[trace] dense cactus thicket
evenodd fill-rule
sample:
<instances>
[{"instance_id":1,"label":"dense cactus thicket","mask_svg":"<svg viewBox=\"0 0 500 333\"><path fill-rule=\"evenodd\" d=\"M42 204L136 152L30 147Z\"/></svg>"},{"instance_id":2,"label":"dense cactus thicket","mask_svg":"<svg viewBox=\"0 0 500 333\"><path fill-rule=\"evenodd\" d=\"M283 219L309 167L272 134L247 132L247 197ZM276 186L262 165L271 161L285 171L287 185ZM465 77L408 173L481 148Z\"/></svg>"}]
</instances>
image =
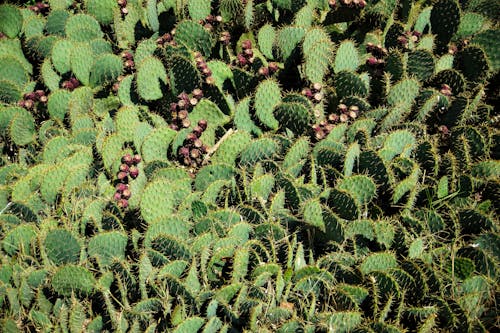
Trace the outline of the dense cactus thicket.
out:
<instances>
[{"instance_id":1,"label":"dense cactus thicket","mask_svg":"<svg viewBox=\"0 0 500 333\"><path fill-rule=\"evenodd\" d=\"M500 323L500 239L498 217L500 206L500 137L498 108L500 62L499 1L487 0L51 0L37 3L0 4L0 318L1 332L431 332L493 332Z\"/></svg>"}]
</instances>

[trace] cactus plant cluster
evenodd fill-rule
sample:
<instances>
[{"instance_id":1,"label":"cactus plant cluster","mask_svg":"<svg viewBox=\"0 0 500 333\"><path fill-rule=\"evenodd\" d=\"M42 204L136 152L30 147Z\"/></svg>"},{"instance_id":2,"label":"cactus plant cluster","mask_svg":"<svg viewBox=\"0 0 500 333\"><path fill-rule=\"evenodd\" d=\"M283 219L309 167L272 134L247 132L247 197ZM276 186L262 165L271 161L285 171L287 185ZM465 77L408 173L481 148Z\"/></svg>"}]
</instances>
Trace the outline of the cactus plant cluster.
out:
<instances>
[{"instance_id":1,"label":"cactus plant cluster","mask_svg":"<svg viewBox=\"0 0 500 333\"><path fill-rule=\"evenodd\" d=\"M493 332L499 327L500 233L500 141L498 106L500 67L498 2L487 0L338 0L182 0L51 0L23 5L0 3L0 332Z\"/></svg>"}]
</instances>

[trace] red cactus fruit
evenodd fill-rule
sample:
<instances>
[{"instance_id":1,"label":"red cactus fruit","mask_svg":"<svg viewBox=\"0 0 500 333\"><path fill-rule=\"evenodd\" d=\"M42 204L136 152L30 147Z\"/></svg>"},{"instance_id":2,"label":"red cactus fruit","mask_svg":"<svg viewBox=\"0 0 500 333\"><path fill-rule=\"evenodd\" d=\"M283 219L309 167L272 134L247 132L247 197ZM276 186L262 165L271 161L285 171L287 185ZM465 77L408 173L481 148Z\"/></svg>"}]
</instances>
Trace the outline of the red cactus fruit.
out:
<instances>
[{"instance_id":1,"label":"red cactus fruit","mask_svg":"<svg viewBox=\"0 0 500 333\"><path fill-rule=\"evenodd\" d=\"M251 40L244 40L242 43L242 48L245 50L250 49L252 48L252 44Z\"/></svg>"},{"instance_id":2,"label":"red cactus fruit","mask_svg":"<svg viewBox=\"0 0 500 333\"><path fill-rule=\"evenodd\" d=\"M128 189L127 189L123 191L121 195L121 197L125 199L129 199L131 196L131 191Z\"/></svg>"},{"instance_id":3,"label":"red cactus fruit","mask_svg":"<svg viewBox=\"0 0 500 333\"><path fill-rule=\"evenodd\" d=\"M121 193L122 192L128 188L128 186L126 184L122 183L118 183L116 186L116 191Z\"/></svg>"},{"instance_id":4,"label":"red cactus fruit","mask_svg":"<svg viewBox=\"0 0 500 333\"><path fill-rule=\"evenodd\" d=\"M179 155L183 156L184 157L188 157L189 155L189 148L185 147L180 147L179 150Z\"/></svg>"},{"instance_id":5,"label":"red cactus fruit","mask_svg":"<svg viewBox=\"0 0 500 333\"><path fill-rule=\"evenodd\" d=\"M126 172L126 174L129 170L129 165L125 164L121 164L119 168L119 170L122 172Z\"/></svg>"},{"instance_id":6,"label":"red cactus fruit","mask_svg":"<svg viewBox=\"0 0 500 333\"><path fill-rule=\"evenodd\" d=\"M129 174L132 179L134 179L138 177L139 173L139 169L135 166L131 166L129 170Z\"/></svg>"},{"instance_id":7,"label":"red cactus fruit","mask_svg":"<svg viewBox=\"0 0 500 333\"><path fill-rule=\"evenodd\" d=\"M199 120L198 125L203 131L206 130L208 124L206 120L202 119L203 120Z\"/></svg>"},{"instance_id":8,"label":"red cactus fruit","mask_svg":"<svg viewBox=\"0 0 500 333\"><path fill-rule=\"evenodd\" d=\"M139 154L135 154L133 157L133 163L136 164L140 163L142 159L140 155Z\"/></svg>"},{"instance_id":9,"label":"red cactus fruit","mask_svg":"<svg viewBox=\"0 0 500 333\"><path fill-rule=\"evenodd\" d=\"M122 198L122 194L119 192L115 192L114 196L113 197L114 200L117 201L121 200Z\"/></svg>"},{"instance_id":10,"label":"red cactus fruit","mask_svg":"<svg viewBox=\"0 0 500 333\"><path fill-rule=\"evenodd\" d=\"M131 154L127 153L122 157L122 160L121 158L122 163L127 164L129 166L131 166L133 163L133 158Z\"/></svg>"},{"instance_id":11,"label":"red cactus fruit","mask_svg":"<svg viewBox=\"0 0 500 333\"><path fill-rule=\"evenodd\" d=\"M124 199L119 199L121 200L117 202L119 203L117 203L118 207L123 208L124 208L124 209L128 207L128 200Z\"/></svg>"},{"instance_id":12,"label":"red cactus fruit","mask_svg":"<svg viewBox=\"0 0 500 333\"><path fill-rule=\"evenodd\" d=\"M117 178L122 181L126 179L127 179L128 175L126 172L121 172L123 171L119 172L117 175Z\"/></svg>"}]
</instances>

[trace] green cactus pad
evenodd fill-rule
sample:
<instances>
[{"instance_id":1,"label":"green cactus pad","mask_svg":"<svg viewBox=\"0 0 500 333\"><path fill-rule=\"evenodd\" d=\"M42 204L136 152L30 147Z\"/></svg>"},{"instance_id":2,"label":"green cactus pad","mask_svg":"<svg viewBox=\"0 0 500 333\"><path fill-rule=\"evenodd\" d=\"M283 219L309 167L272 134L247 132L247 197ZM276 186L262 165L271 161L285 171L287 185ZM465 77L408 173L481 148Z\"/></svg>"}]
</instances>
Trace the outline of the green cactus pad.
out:
<instances>
[{"instance_id":1,"label":"green cactus pad","mask_svg":"<svg viewBox=\"0 0 500 333\"><path fill-rule=\"evenodd\" d=\"M34 142L36 138L35 121L31 113L27 111L23 110L23 112L17 112L13 117L10 124L9 128L9 132L11 139L16 145L23 146Z\"/></svg>"},{"instance_id":2,"label":"green cactus pad","mask_svg":"<svg viewBox=\"0 0 500 333\"><path fill-rule=\"evenodd\" d=\"M355 175L353 176L345 177L338 182L336 188L342 191L349 192L356 201L358 205L366 205L375 198L376 194L376 185L370 177L362 175Z\"/></svg>"},{"instance_id":3,"label":"green cactus pad","mask_svg":"<svg viewBox=\"0 0 500 333\"><path fill-rule=\"evenodd\" d=\"M274 140L270 138L262 138L255 140L251 143L241 152L240 157L240 164L243 166L251 166L260 161L271 158L278 150L278 143Z\"/></svg>"},{"instance_id":4,"label":"green cactus pad","mask_svg":"<svg viewBox=\"0 0 500 333\"><path fill-rule=\"evenodd\" d=\"M393 253L381 252L379 253L374 253L365 258L360 266L360 271L364 274L369 274L376 271L382 272L386 272L391 269L398 267L398 263Z\"/></svg>"},{"instance_id":5,"label":"green cactus pad","mask_svg":"<svg viewBox=\"0 0 500 333\"><path fill-rule=\"evenodd\" d=\"M190 317L185 320L172 331L174 333L184 333L197 332L204 325L205 321L206 320L200 317Z\"/></svg>"},{"instance_id":6,"label":"green cactus pad","mask_svg":"<svg viewBox=\"0 0 500 333\"><path fill-rule=\"evenodd\" d=\"M183 21L176 26L176 32L175 37L177 41L184 44L192 50L201 52L205 57L209 56L211 52L212 44L212 40L210 34L199 24L193 21Z\"/></svg>"},{"instance_id":7,"label":"green cactus pad","mask_svg":"<svg viewBox=\"0 0 500 333\"><path fill-rule=\"evenodd\" d=\"M219 180L229 180L237 174L234 168L228 165L222 164L211 164L203 167L197 174L195 181L195 189L198 191L205 191L212 182Z\"/></svg>"},{"instance_id":8,"label":"green cactus pad","mask_svg":"<svg viewBox=\"0 0 500 333\"><path fill-rule=\"evenodd\" d=\"M471 45L458 52L456 56L455 55L454 67L461 71L467 80L476 83L484 81L486 79L489 69L489 67L484 50L477 46Z\"/></svg>"},{"instance_id":9,"label":"green cactus pad","mask_svg":"<svg viewBox=\"0 0 500 333\"><path fill-rule=\"evenodd\" d=\"M159 218L169 216L174 211L175 205L175 196L171 182L160 179L148 184L145 188L142 194L141 205L141 214L146 222L150 223L159 219Z\"/></svg>"},{"instance_id":10,"label":"green cactus pad","mask_svg":"<svg viewBox=\"0 0 500 333\"><path fill-rule=\"evenodd\" d=\"M59 9L53 9L47 17L47 21L45 26L45 30L50 34L62 36L66 36L65 26L68 19L70 15L67 10Z\"/></svg>"},{"instance_id":11,"label":"green cactus pad","mask_svg":"<svg viewBox=\"0 0 500 333\"><path fill-rule=\"evenodd\" d=\"M90 73L92 66L94 62L94 55L92 49L88 43L74 43L71 52L71 57L70 62L72 71L76 78L85 85L89 84L90 77Z\"/></svg>"},{"instance_id":12,"label":"green cactus pad","mask_svg":"<svg viewBox=\"0 0 500 333\"><path fill-rule=\"evenodd\" d=\"M151 249L158 252L167 258L171 260L179 259L180 260L190 260L192 254L188 247L182 240L170 235L160 234L160 235L151 240Z\"/></svg>"},{"instance_id":13,"label":"green cactus pad","mask_svg":"<svg viewBox=\"0 0 500 333\"><path fill-rule=\"evenodd\" d=\"M416 50L408 55L407 72L410 75L415 75L418 80L422 81L426 80L434 74L434 59L432 53L428 51L424 50Z\"/></svg>"},{"instance_id":14,"label":"green cactus pad","mask_svg":"<svg viewBox=\"0 0 500 333\"><path fill-rule=\"evenodd\" d=\"M385 138L383 148L378 153L385 162L392 160L396 156L403 153L407 155L416 144L416 138L414 134L407 130L399 130L392 133Z\"/></svg>"},{"instance_id":15,"label":"green cactus pad","mask_svg":"<svg viewBox=\"0 0 500 333\"><path fill-rule=\"evenodd\" d=\"M87 251L89 256L96 257L100 265L105 266L111 265L114 260L125 260L125 251L127 244L128 238L124 233L116 231L110 231L112 232L101 233L92 237L88 244Z\"/></svg>"},{"instance_id":16,"label":"green cactus pad","mask_svg":"<svg viewBox=\"0 0 500 333\"><path fill-rule=\"evenodd\" d=\"M452 94L457 95L461 94L465 89L466 82L464 76L459 72L453 69L450 69L441 71L432 77L432 83L435 87L440 89L442 84L446 84L450 87Z\"/></svg>"},{"instance_id":17,"label":"green cactus pad","mask_svg":"<svg viewBox=\"0 0 500 333\"><path fill-rule=\"evenodd\" d=\"M0 81L8 81L13 83L20 87L24 86L28 82L29 78L29 74L26 70L21 61L16 57L12 55L4 55L0 57L0 68L2 69L0 73Z\"/></svg>"},{"instance_id":18,"label":"green cactus pad","mask_svg":"<svg viewBox=\"0 0 500 333\"><path fill-rule=\"evenodd\" d=\"M337 95L341 98L353 95L363 97L368 96L369 88L359 75L353 72L345 71L338 71L335 77L335 84Z\"/></svg>"},{"instance_id":19,"label":"green cactus pad","mask_svg":"<svg viewBox=\"0 0 500 333\"><path fill-rule=\"evenodd\" d=\"M75 264L79 262L81 249L80 245L75 237L68 231L64 229L55 229L48 232L43 242L45 251L48 257L53 263L57 265L68 264Z\"/></svg>"},{"instance_id":20,"label":"green cactus pad","mask_svg":"<svg viewBox=\"0 0 500 333\"><path fill-rule=\"evenodd\" d=\"M235 86L237 90L237 94L239 98L243 98L248 95L254 90L258 83L257 76L247 71L237 68L232 68Z\"/></svg>"},{"instance_id":21,"label":"green cactus pad","mask_svg":"<svg viewBox=\"0 0 500 333\"><path fill-rule=\"evenodd\" d=\"M19 9L12 5L2 4L4 5L0 5L0 32L4 33L7 37L11 38L15 38L20 32L22 27L23 22L23 18Z\"/></svg>"},{"instance_id":22,"label":"green cactus pad","mask_svg":"<svg viewBox=\"0 0 500 333\"><path fill-rule=\"evenodd\" d=\"M276 119L273 114L273 110L281 101L281 90L277 82L271 79L269 79L259 84L256 90L254 106L256 111L256 115L261 122L266 126L272 129L278 129L279 123Z\"/></svg>"},{"instance_id":23,"label":"green cactus pad","mask_svg":"<svg viewBox=\"0 0 500 333\"><path fill-rule=\"evenodd\" d=\"M229 165L233 165L240 152L244 150L247 145L251 142L251 136L248 132L244 131L237 131L232 134L224 140L216 151L211 158L212 163L221 163Z\"/></svg>"},{"instance_id":24,"label":"green cactus pad","mask_svg":"<svg viewBox=\"0 0 500 333\"><path fill-rule=\"evenodd\" d=\"M65 74L71 70L71 66L70 59L72 44L69 40L62 39L54 43L52 50L51 57L52 63L55 69L61 74Z\"/></svg>"},{"instance_id":25,"label":"green cactus pad","mask_svg":"<svg viewBox=\"0 0 500 333\"><path fill-rule=\"evenodd\" d=\"M189 14L192 19L196 21L205 19L209 14L210 16L211 8L211 1L209 0L202 0L200 1L189 1L188 4L188 8Z\"/></svg>"},{"instance_id":26,"label":"green cactus pad","mask_svg":"<svg viewBox=\"0 0 500 333\"><path fill-rule=\"evenodd\" d=\"M358 218L360 213L359 208L355 200L351 194L345 191L341 191L336 189L332 189L329 195L328 200L328 204L332 209L335 212L342 218L349 220L353 220Z\"/></svg>"},{"instance_id":27,"label":"green cactus pad","mask_svg":"<svg viewBox=\"0 0 500 333\"><path fill-rule=\"evenodd\" d=\"M98 21L93 17L89 15L83 14L78 14L73 16L69 17L66 23L65 29L67 37L72 40L78 42L86 42L103 37L103 34L100 28Z\"/></svg>"},{"instance_id":28,"label":"green cactus pad","mask_svg":"<svg viewBox=\"0 0 500 333\"><path fill-rule=\"evenodd\" d=\"M199 73L190 60L182 56L177 55L169 58L169 72L170 84L175 95L179 95L182 91L187 93L192 91L196 88L200 86L201 78Z\"/></svg>"},{"instance_id":29,"label":"green cactus pad","mask_svg":"<svg viewBox=\"0 0 500 333\"><path fill-rule=\"evenodd\" d=\"M438 47L445 48L446 46L458 29L460 22L460 8L455 0L440 0L433 5L430 16L431 29L437 36Z\"/></svg>"},{"instance_id":30,"label":"green cactus pad","mask_svg":"<svg viewBox=\"0 0 500 333\"><path fill-rule=\"evenodd\" d=\"M312 82L322 82L325 74L331 61L331 55L333 51L333 44L328 35L323 29L315 28L308 31L305 36L303 44L303 49L305 64L304 72L308 80Z\"/></svg>"},{"instance_id":31,"label":"green cactus pad","mask_svg":"<svg viewBox=\"0 0 500 333\"><path fill-rule=\"evenodd\" d=\"M99 86L115 81L117 77L121 74L123 70L123 66L122 61L118 56L111 54L105 54L96 58L90 70L90 84L95 87ZM142 66L140 70L144 70Z\"/></svg>"},{"instance_id":32,"label":"green cactus pad","mask_svg":"<svg viewBox=\"0 0 500 333\"><path fill-rule=\"evenodd\" d=\"M30 255L31 251L31 245L34 241L36 237L38 230L34 225L28 224L17 226L17 227L7 232L2 241L2 245L3 249L8 255L13 256L17 253L26 254Z\"/></svg>"},{"instance_id":33,"label":"green cactus pad","mask_svg":"<svg viewBox=\"0 0 500 333\"><path fill-rule=\"evenodd\" d=\"M360 60L359 53L355 44L353 41L343 41L338 47L336 51L334 64L333 65L333 69L336 74L342 71L356 71L360 64Z\"/></svg>"},{"instance_id":34,"label":"green cactus pad","mask_svg":"<svg viewBox=\"0 0 500 333\"><path fill-rule=\"evenodd\" d=\"M265 24L267 25L262 26L259 31L257 36L258 40L259 49L264 56L269 59L274 59L273 53L273 49L274 43L276 36L276 32L273 26L269 24Z\"/></svg>"},{"instance_id":35,"label":"green cactus pad","mask_svg":"<svg viewBox=\"0 0 500 333\"><path fill-rule=\"evenodd\" d=\"M487 56L492 71L497 72L500 70L500 52L499 48L500 42L499 31L491 29L480 32L471 39L471 42L479 46L483 49Z\"/></svg>"},{"instance_id":36,"label":"green cactus pad","mask_svg":"<svg viewBox=\"0 0 500 333\"><path fill-rule=\"evenodd\" d=\"M142 157L147 164L154 161L167 161L167 151L170 144L176 135L176 131L173 130L167 127L159 129L153 131L147 136L145 138L141 147Z\"/></svg>"},{"instance_id":37,"label":"green cactus pad","mask_svg":"<svg viewBox=\"0 0 500 333\"><path fill-rule=\"evenodd\" d=\"M62 267L56 271L52 278L51 284L55 291L60 294L67 297L71 296L73 292L83 295L88 295L92 293L96 284L96 281L91 272L84 267L72 265L68 265Z\"/></svg>"},{"instance_id":38,"label":"green cactus pad","mask_svg":"<svg viewBox=\"0 0 500 333\"><path fill-rule=\"evenodd\" d=\"M303 104L299 103L280 103L274 110L275 117L278 121L281 128L290 130L296 134L301 134L307 131L312 120L312 115L310 111Z\"/></svg>"},{"instance_id":39,"label":"green cactus pad","mask_svg":"<svg viewBox=\"0 0 500 333\"><path fill-rule=\"evenodd\" d=\"M90 15L94 16L98 22L104 25L108 25L113 22L114 12L118 7L117 1L113 0L85 0L84 3L85 7Z\"/></svg>"},{"instance_id":40,"label":"green cactus pad","mask_svg":"<svg viewBox=\"0 0 500 333\"><path fill-rule=\"evenodd\" d=\"M402 104L403 105L410 106L414 101L418 94L420 86L418 80L414 79L405 79L392 86L389 92L387 98L388 103L394 106Z\"/></svg>"},{"instance_id":41,"label":"green cactus pad","mask_svg":"<svg viewBox=\"0 0 500 333\"><path fill-rule=\"evenodd\" d=\"M306 32L304 28L289 26L282 28L277 34L276 39L276 44L281 58L286 61L292 54L298 45L303 39Z\"/></svg>"},{"instance_id":42,"label":"green cactus pad","mask_svg":"<svg viewBox=\"0 0 500 333\"><path fill-rule=\"evenodd\" d=\"M151 56L143 59L141 63L137 65L137 76L136 80L138 93L140 97L147 101L160 99L163 96L162 81L165 85L167 76L166 71L161 61L157 58Z\"/></svg>"}]
</instances>

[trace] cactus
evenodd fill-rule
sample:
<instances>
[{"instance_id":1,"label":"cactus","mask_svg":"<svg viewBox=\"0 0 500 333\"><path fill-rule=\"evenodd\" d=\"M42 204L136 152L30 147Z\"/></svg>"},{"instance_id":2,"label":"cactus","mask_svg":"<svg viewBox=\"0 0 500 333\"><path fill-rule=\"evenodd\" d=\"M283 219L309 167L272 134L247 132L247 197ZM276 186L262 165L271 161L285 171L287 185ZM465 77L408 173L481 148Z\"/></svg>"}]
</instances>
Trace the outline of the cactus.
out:
<instances>
[{"instance_id":1,"label":"cactus","mask_svg":"<svg viewBox=\"0 0 500 333\"><path fill-rule=\"evenodd\" d=\"M90 271L83 267L72 265L67 265L58 269L52 277L51 282L52 286L56 292L64 296L70 296L73 292L83 296L92 293L95 287L95 279Z\"/></svg>"},{"instance_id":2,"label":"cactus","mask_svg":"<svg viewBox=\"0 0 500 333\"><path fill-rule=\"evenodd\" d=\"M80 245L75 237L65 229L54 229L49 232L45 237L44 242L45 251L49 259L56 265L69 264L73 263L74 264L78 263L80 256L81 249Z\"/></svg>"},{"instance_id":3,"label":"cactus","mask_svg":"<svg viewBox=\"0 0 500 333\"><path fill-rule=\"evenodd\" d=\"M498 143L496 105L498 67L498 4L484 0L463 1L445 0L424 3L353 0L321 1L222 1L52 0L23 5L0 4L0 253L0 326L3 330L78 331L280 332L303 331L494 331L495 285L500 271L498 256Z\"/></svg>"}]
</instances>

